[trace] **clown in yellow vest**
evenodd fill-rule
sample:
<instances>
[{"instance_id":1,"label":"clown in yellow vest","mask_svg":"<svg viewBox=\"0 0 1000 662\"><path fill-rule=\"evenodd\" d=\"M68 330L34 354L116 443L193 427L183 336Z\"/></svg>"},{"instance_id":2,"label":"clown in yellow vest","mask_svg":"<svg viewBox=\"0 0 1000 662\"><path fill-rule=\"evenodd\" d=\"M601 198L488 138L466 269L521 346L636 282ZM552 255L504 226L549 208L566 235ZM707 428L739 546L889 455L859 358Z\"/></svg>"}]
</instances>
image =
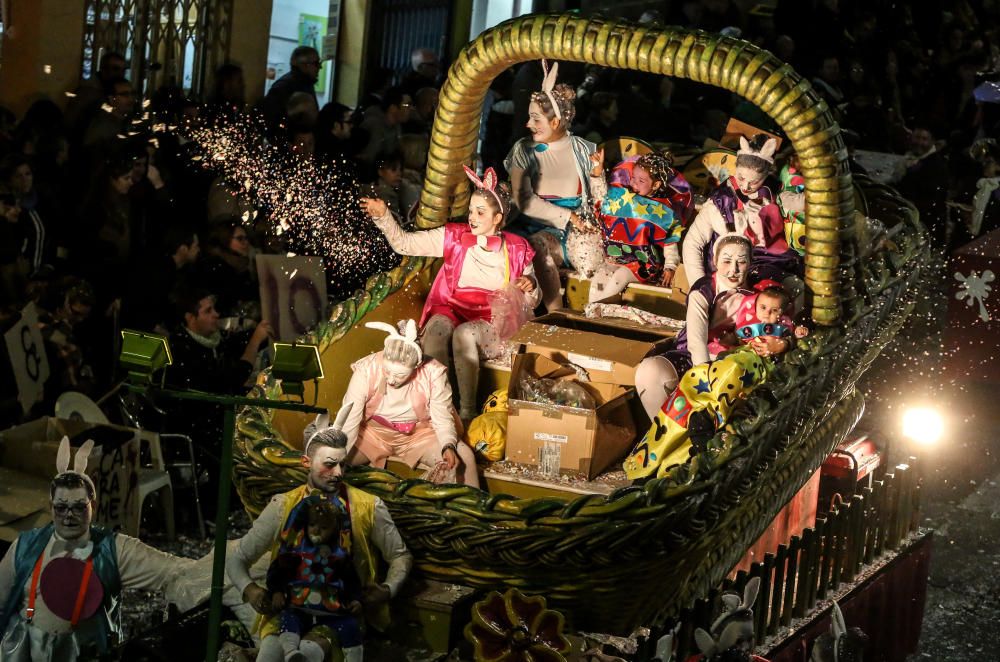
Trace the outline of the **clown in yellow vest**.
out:
<instances>
[{"instance_id":1,"label":"clown in yellow vest","mask_svg":"<svg viewBox=\"0 0 1000 662\"><path fill-rule=\"evenodd\" d=\"M342 483L343 465L346 458L346 437L341 429L350 409L349 404L339 412L333 426L315 432L306 444L302 462L309 472L306 485L274 497L245 536L231 546L226 563L228 577L245 601L261 614L257 626L261 642L257 662L283 662L287 660L322 662L334 651L341 648L336 633L327 628L317 627L306 633L284 632L279 620L270 610L270 597L265 589L250 578L250 567L268 551L272 562L278 552L280 534L294 508L305 498L314 494L324 495L349 514L351 560L362 583L367 624L381 630L389 625L388 600L398 592L412 565L412 557L403 542L384 503L378 498ZM344 659L350 662L362 660L362 645L342 649ZM377 575L378 564L376 550L389 566L385 579L379 582Z\"/></svg>"}]
</instances>

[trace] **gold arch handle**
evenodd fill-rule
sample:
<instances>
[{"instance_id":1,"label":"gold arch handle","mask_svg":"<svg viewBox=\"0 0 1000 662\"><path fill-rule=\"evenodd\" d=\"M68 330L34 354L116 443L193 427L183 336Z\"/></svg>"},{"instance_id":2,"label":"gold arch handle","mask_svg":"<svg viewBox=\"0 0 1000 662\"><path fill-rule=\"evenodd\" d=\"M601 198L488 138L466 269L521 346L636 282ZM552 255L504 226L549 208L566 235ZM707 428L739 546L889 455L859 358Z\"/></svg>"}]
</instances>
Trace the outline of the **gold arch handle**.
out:
<instances>
[{"instance_id":1,"label":"gold arch handle","mask_svg":"<svg viewBox=\"0 0 1000 662\"><path fill-rule=\"evenodd\" d=\"M853 268L844 266L855 255L853 214L854 201L845 145L826 105L804 79L770 53L742 40L679 28L648 28L626 22L579 18L568 15L531 15L510 20L486 31L465 47L453 64L443 87L433 126L417 224L432 228L466 212L470 190L461 165L471 164L476 148L482 107L490 82L510 65L543 57L673 76L720 87L744 97L773 118L789 138L798 154L806 184L806 284L813 294L812 318L818 325L835 326L841 318L841 283L847 296L852 292Z\"/></svg>"}]
</instances>

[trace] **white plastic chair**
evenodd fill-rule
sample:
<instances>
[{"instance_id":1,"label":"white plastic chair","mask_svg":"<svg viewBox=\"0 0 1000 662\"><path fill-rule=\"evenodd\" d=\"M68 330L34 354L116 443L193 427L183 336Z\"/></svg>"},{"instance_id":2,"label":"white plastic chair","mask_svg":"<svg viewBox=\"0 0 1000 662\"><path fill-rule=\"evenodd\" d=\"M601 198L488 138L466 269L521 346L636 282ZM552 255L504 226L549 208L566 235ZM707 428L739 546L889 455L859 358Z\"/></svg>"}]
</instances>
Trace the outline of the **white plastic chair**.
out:
<instances>
[{"instance_id":1,"label":"white plastic chair","mask_svg":"<svg viewBox=\"0 0 1000 662\"><path fill-rule=\"evenodd\" d=\"M85 422L97 424L108 424L109 420L102 410L92 399L80 392L68 391L59 396L55 404L54 411L55 418L66 420L81 420Z\"/></svg>"},{"instance_id":2,"label":"white plastic chair","mask_svg":"<svg viewBox=\"0 0 1000 662\"><path fill-rule=\"evenodd\" d=\"M138 502L133 531L138 532L146 497L158 492L164 514L166 530L168 540L174 540L176 535L174 512L173 489L170 476L166 469L159 438L157 434L148 442L152 463L152 467L140 467L138 471Z\"/></svg>"}]
</instances>

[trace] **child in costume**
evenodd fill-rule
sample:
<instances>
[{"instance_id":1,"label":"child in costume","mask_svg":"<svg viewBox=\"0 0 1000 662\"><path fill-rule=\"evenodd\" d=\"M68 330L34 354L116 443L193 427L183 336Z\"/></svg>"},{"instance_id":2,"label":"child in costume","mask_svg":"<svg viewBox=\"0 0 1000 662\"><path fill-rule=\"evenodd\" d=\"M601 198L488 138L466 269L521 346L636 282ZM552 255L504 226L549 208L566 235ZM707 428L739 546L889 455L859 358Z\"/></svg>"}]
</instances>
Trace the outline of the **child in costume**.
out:
<instances>
[{"instance_id":1,"label":"child in costume","mask_svg":"<svg viewBox=\"0 0 1000 662\"><path fill-rule=\"evenodd\" d=\"M628 183L607 185L603 176L603 150L591 154L591 190L599 201L598 216L604 236L607 259L592 278L589 300L593 303L623 291L629 283L638 282L668 286L680 261L679 247L682 230L693 201L690 187L684 178L672 168L671 158L668 154L654 152L619 165L615 171L627 171Z\"/></svg>"},{"instance_id":2,"label":"child in costume","mask_svg":"<svg viewBox=\"0 0 1000 662\"><path fill-rule=\"evenodd\" d=\"M770 337L788 339L791 344L793 338L802 338L808 335L808 328L796 325L786 313L791 298L778 282L770 280L764 280L754 285L755 292L745 295L735 321L736 328L735 334L740 343L746 344L759 343L761 338Z\"/></svg>"},{"instance_id":3,"label":"child in costume","mask_svg":"<svg viewBox=\"0 0 1000 662\"><path fill-rule=\"evenodd\" d=\"M493 170L488 168L481 181L466 167L466 173L475 186L470 202L468 223L450 223L434 229L412 232L403 232L383 201L376 199L362 199L362 205L397 253L405 255L420 255L444 258L444 263L436 278L426 301L421 319L421 342L424 352L447 367L450 363L449 348L453 352L460 400L460 415L463 422L472 421L478 410L476 399L480 360L500 358L508 346L492 324L491 294L511 286L524 293L527 307L532 308L538 304L539 289L536 285L532 263L534 252L525 239L502 229L510 211L510 203Z\"/></svg>"},{"instance_id":4,"label":"child in costume","mask_svg":"<svg viewBox=\"0 0 1000 662\"><path fill-rule=\"evenodd\" d=\"M682 251L686 274L691 283L712 272L715 266L712 261L713 246L718 237L728 233L745 235L753 244L753 260L750 282L768 278L781 282L797 296L802 287L798 276L802 270L802 258L796 251L790 249L785 236L785 225L781 210L775 202L772 192L765 184L765 180L773 165L777 141L760 134L751 142L741 137L733 176L717 188L703 206L687 232Z\"/></svg>"},{"instance_id":5,"label":"child in costume","mask_svg":"<svg viewBox=\"0 0 1000 662\"><path fill-rule=\"evenodd\" d=\"M542 300L550 311L563 307L559 267L572 266L584 277L589 277L604 261L602 238L596 227L586 219L591 208L590 171L589 156L595 152L596 145L568 132L575 115L575 92L569 85L556 85L557 63L548 71L543 60L544 77L542 90L532 94L527 125L532 137L518 140L503 163L511 177L514 207L518 215L511 229L529 238L534 252L534 266L542 292Z\"/></svg>"},{"instance_id":6,"label":"child in costume","mask_svg":"<svg viewBox=\"0 0 1000 662\"><path fill-rule=\"evenodd\" d=\"M272 608L279 618L279 637L286 661L306 659L298 649L304 635L312 631L324 631L327 638L335 637L341 647L359 647L363 644L359 619L362 613L360 581L350 559L350 523L346 516L333 502L317 494L304 498L292 511L281 534L277 557L271 562L267 574L267 588L271 595Z\"/></svg>"}]
</instances>

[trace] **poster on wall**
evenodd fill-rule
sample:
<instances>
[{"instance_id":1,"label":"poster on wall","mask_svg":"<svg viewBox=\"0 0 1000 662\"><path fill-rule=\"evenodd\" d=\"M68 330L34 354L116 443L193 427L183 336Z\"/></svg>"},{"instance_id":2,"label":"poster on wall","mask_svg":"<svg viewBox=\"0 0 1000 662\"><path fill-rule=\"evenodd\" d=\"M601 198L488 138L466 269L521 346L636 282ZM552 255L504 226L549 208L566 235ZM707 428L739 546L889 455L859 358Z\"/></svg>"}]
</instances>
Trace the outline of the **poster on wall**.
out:
<instances>
[{"instance_id":1,"label":"poster on wall","mask_svg":"<svg viewBox=\"0 0 1000 662\"><path fill-rule=\"evenodd\" d=\"M321 56L324 52L324 39L327 27L327 17L301 13L299 19L298 42L300 46L308 46L314 48ZM316 95L325 95L327 82L329 75L329 65L328 61L323 61L318 80L315 86Z\"/></svg>"}]
</instances>

